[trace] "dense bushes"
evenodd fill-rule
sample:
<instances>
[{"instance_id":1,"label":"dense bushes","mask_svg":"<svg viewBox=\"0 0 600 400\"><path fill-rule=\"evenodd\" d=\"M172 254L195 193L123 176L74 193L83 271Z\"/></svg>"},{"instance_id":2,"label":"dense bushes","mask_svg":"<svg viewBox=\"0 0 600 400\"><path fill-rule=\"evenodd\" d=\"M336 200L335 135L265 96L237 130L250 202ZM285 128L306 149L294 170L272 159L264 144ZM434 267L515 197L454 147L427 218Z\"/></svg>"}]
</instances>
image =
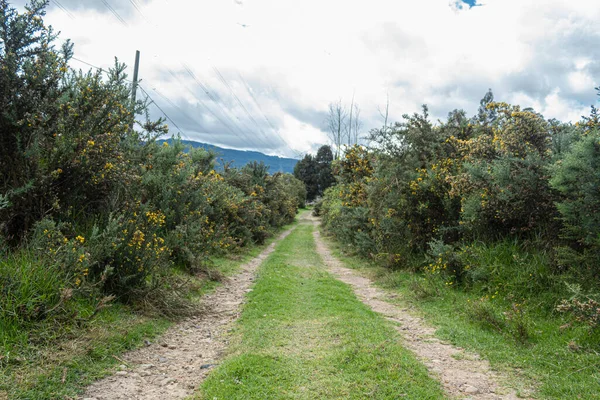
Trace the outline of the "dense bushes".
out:
<instances>
[{"instance_id":1,"label":"dense bushes","mask_svg":"<svg viewBox=\"0 0 600 400\"><path fill-rule=\"evenodd\" d=\"M0 266L0 326L7 327L45 319L74 321L112 300L133 303L150 300L155 290L162 294L158 297L176 295L173 283L176 268L195 273L209 270L211 256L230 252L252 243L262 243L274 229L292 222L306 195L305 186L291 175L270 174L264 164L251 164L241 169L228 169L221 173L214 171L214 154L202 149L186 148L177 137L159 146L155 140L169 132L162 120L152 121L147 118L147 105L143 100L131 105L131 91L124 65L117 62L107 75L71 71L67 66L72 53L70 43L59 50L53 46L55 35L43 23L45 1L33 1L25 13L20 14L0 0L0 182L0 252L7 255Z\"/></svg>"},{"instance_id":2,"label":"dense bushes","mask_svg":"<svg viewBox=\"0 0 600 400\"><path fill-rule=\"evenodd\" d=\"M550 183L561 195L557 205L563 224L563 237L567 242L568 246L564 246L559 249L564 269L575 264L584 269L584 276L592 276L597 280L600 272L600 132L596 129L584 135L577 143L573 144L571 151L566 154L564 160L560 160L554 165L552 178Z\"/></svg>"},{"instance_id":3,"label":"dense bushes","mask_svg":"<svg viewBox=\"0 0 600 400\"><path fill-rule=\"evenodd\" d=\"M428 276L439 276L446 285L480 292L485 296L516 304L532 298L539 299L538 309L551 311L569 294L565 283L575 281L590 293L599 290L598 267L600 260L600 141L597 112L593 106L591 115L575 125L546 120L533 110L495 102L490 91L482 101L478 115L468 119L464 111L451 111L446 121L434 126L429 120L427 106L421 114L405 115L403 122L370 133L370 148L356 147L348 149L344 157L334 168L337 185L327 191L319 211L328 230L357 253L368 256L390 267L419 269ZM565 310L579 310L578 319L584 318L593 299L561 306Z\"/></svg>"}]
</instances>

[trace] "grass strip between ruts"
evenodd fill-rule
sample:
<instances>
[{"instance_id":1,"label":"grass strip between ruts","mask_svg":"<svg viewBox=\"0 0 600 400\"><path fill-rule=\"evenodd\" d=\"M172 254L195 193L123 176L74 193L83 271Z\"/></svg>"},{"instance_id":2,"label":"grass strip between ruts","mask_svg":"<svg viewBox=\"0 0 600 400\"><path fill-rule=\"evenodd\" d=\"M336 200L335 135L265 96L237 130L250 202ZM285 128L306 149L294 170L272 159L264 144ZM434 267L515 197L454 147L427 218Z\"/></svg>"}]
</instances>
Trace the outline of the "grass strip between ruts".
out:
<instances>
[{"instance_id":1,"label":"grass strip between ruts","mask_svg":"<svg viewBox=\"0 0 600 400\"><path fill-rule=\"evenodd\" d=\"M233 328L229 356L205 381L197 395L201 399L395 399L399 398L422 399L444 399L440 384L428 376L427 370L409 351L402 347L401 339L389 323L358 300L350 288L327 273L321 259L316 252L312 231L312 224L301 223L295 231L278 245L277 249L261 266L256 285L250 293L242 315Z\"/></svg>"}]
</instances>

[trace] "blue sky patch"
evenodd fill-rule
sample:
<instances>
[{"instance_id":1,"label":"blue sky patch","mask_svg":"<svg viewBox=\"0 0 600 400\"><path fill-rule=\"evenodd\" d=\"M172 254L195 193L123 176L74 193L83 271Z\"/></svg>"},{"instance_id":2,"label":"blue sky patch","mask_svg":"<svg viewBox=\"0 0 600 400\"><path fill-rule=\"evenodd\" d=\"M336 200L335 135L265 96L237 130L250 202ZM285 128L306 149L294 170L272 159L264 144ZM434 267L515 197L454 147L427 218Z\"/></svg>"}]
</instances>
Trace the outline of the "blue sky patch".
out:
<instances>
[{"instance_id":1,"label":"blue sky patch","mask_svg":"<svg viewBox=\"0 0 600 400\"><path fill-rule=\"evenodd\" d=\"M463 9L468 7L469 9L477 6L481 6L482 5L478 3L478 0L456 0L454 4L459 9Z\"/></svg>"},{"instance_id":2,"label":"blue sky patch","mask_svg":"<svg viewBox=\"0 0 600 400\"><path fill-rule=\"evenodd\" d=\"M469 7L470 8L480 5L478 3L477 5L477 0L462 0L462 2L467 4Z\"/></svg>"}]
</instances>

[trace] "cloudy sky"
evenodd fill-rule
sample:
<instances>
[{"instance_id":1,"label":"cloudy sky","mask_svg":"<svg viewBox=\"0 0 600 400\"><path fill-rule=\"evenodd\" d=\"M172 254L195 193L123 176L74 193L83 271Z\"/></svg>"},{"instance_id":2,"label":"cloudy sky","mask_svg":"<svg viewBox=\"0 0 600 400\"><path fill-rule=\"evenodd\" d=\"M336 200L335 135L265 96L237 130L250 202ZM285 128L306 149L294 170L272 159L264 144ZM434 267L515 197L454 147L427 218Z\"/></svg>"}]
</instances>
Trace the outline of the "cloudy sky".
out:
<instances>
[{"instance_id":1,"label":"cloudy sky","mask_svg":"<svg viewBox=\"0 0 600 400\"><path fill-rule=\"evenodd\" d=\"M136 49L141 51L140 84L177 125L185 138L240 149L256 149L269 154L292 156L313 150L328 141L325 122L328 104L339 99L349 104L352 98L360 105L364 132L383 123L378 111L390 97L390 119L400 121L402 114L418 111L421 104L428 103L433 118L444 118L450 110L461 108L473 115L487 89L492 87L496 99L534 108L548 118L576 121L597 101L593 87L600 85L600 4L595 0L467 0L68 0L51 0L46 21L75 43L75 58L106 69L116 57L132 66ZM72 62L73 68L90 68L76 60Z\"/></svg>"}]
</instances>

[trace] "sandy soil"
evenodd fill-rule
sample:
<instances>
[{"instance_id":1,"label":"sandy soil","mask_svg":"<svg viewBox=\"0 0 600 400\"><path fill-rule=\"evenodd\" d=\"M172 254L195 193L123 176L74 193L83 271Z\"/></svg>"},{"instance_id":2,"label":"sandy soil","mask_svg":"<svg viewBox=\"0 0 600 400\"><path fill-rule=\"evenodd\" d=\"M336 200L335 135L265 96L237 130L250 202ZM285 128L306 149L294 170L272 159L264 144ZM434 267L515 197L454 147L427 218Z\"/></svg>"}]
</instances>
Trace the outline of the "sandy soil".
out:
<instances>
[{"instance_id":1,"label":"sandy soil","mask_svg":"<svg viewBox=\"0 0 600 400\"><path fill-rule=\"evenodd\" d=\"M427 367L432 375L442 382L444 389L451 397L487 400L496 399L518 399L515 393L508 389L500 387L499 377L490 367L489 363L477 355L443 342L435 337L435 329L429 326L421 319L411 314L406 310L385 300L389 294L378 288L368 279L359 275L356 271L343 267L342 263L333 256L329 248L321 239L319 230L315 229L314 234L318 252L322 257L331 273L346 284L350 285L359 299L374 311L399 324L396 328L403 337L405 346L417 355ZM318 219L311 217L317 229Z\"/></svg>"},{"instance_id":2,"label":"sandy soil","mask_svg":"<svg viewBox=\"0 0 600 400\"><path fill-rule=\"evenodd\" d=\"M241 267L241 272L228 280L211 294L203 298L200 316L188 319L172 327L154 343L126 354L122 358L125 362L115 374L92 384L82 398L88 400L111 400L132 399L159 400L181 399L192 394L196 388L218 362L228 343L224 334L238 317L247 292L251 291L256 270L260 265L274 250L277 243L293 231L289 230L279 236L277 240L251 261Z\"/></svg>"}]
</instances>

